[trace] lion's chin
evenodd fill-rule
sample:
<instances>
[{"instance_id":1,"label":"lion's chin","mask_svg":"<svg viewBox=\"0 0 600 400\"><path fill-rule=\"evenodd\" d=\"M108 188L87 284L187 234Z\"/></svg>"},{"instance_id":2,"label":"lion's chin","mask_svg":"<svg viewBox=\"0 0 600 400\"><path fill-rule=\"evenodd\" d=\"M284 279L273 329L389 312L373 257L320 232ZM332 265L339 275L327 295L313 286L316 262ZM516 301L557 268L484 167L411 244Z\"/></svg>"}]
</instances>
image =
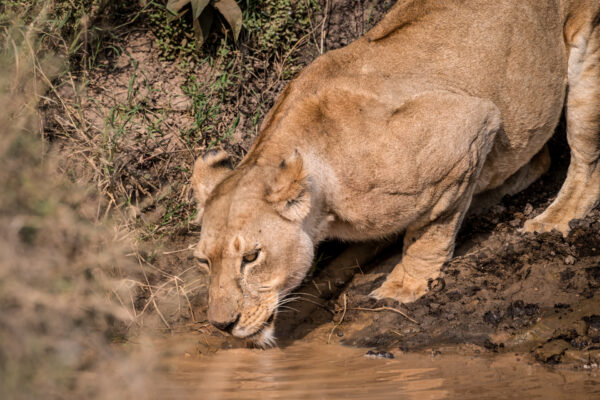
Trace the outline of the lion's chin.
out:
<instances>
[{"instance_id":1,"label":"lion's chin","mask_svg":"<svg viewBox=\"0 0 600 400\"><path fill-rule=\"evenodd\" d=\"M237 336L246 341L260 348L264 349L274 347L276 343L275 332L275 320L273 314L264 325L264 326L255 332L249 335L243 335L244 331L240 332L236 335L234 330L234 336Z\"/></svg>"},{"instance_id":2,"label":"lion's chin","mask_svg":"<svg viewBox=\"0 0 600 400\"><path fill-rule=\"evenodd\" d=\"M273 347L276 345L276 339L274 335L274 322L272 322L266 326L250 338L251 342L258 347L265 349Z\"/></svg>"}]
</instances>

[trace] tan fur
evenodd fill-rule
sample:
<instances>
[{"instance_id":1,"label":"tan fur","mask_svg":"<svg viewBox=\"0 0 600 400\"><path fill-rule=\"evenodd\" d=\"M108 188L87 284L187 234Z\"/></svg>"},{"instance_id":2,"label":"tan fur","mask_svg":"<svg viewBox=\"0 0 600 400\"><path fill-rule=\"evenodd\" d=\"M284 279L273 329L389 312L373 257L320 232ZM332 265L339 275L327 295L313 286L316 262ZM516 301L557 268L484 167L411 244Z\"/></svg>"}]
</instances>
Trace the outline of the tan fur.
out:
<instances>
[{"instance_id":1,"label":"tan fur","mask_svg":"<svg viewBox=\"0 0 600 400\"><path fill-rule=\"evenodd\" d=\"M547 152L543 149L559 121L568 87L567 120L573 161L564 187L550 209L524 227L528 230L568 229L568 220L583 217L600 199L600 168L596 168L600 152L600 38L598 1L478 0L401 0L373 30L347 47L322 55L290 83L264 120L259 137L240 165L232 172L215 169L203 161L192 179L199 194L199 208L204 210L202 234L197 251L199 257L209 260L212 268L208 318L221 328L230 323L233 334L263 343L271 339L272 323L263 326L286 296L302 280L311 263L315 244L325 239L362 240L381 238L405 231L403 259L373 296L410 302L427 292L427 281L436 277L443 263L452 256L455 236L474 195L513 193L526 187L548 168ZM259 260L243 266L244 253L260 249ZM230 242L239 236L243 245L233 251Z\"/></svg>"},{"instance_id":2,"label":"tan fur","mask_svg":"<svg viewBox=\"0 0 600 400\"><path fill-rule=\"evenodd\" d=\"M292 221L302 221L310 210L310 193L308 185L306 172L303 167L303 161L297 151L288 159L281 162L279 173L274 176L267 189L265 200L273 206L283 217Z\"/></svg>"},{"instance_id":3,"label":"tan fur","mask_svg":"<svg viewBox=\"0 0 600 400\"><path fill-rule=\"evenodd\" d=\"M193 191L197 206L197 213L195 222L199 223L202 219L204 211L204 206L209 196L215 187L221 182L231 169L224 165L224 161L229 161L227 153L223 151L211 151L196 160L193 169L191 180L191 187Z\"/></svg>"}]
</instances>

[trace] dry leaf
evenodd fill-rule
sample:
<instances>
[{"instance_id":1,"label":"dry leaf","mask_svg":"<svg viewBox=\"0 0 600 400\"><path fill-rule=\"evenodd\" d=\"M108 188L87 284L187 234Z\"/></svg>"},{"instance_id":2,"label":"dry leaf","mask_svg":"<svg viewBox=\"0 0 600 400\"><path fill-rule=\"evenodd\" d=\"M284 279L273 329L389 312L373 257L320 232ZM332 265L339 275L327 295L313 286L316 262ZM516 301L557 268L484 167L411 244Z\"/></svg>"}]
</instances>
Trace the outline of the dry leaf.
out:
<instances>
[{"instance_id":1,"label":"dry leaf","mask_svg":"<svg viewBox=\"0 0 600 400\"><path fill-rule=\"evenodd\" d=\"M191 0L191 4L193 13L193 21L197 20L205 9L208 4L209 4L210 0ZM202 22L200 21L200 22L202 26Z\"/></svg>"},{"instance_id":2,"label":"dry leaf","mask_svg":"<svg viewBox=\"0 0 600 400\"><path fill-rule=\"evenodd\" d=\"M234 40L237 41L242 27L242 12L235 0L216 0L213 5L223 16L231 28L233 33Z\"/></svg>"}]
</instances>

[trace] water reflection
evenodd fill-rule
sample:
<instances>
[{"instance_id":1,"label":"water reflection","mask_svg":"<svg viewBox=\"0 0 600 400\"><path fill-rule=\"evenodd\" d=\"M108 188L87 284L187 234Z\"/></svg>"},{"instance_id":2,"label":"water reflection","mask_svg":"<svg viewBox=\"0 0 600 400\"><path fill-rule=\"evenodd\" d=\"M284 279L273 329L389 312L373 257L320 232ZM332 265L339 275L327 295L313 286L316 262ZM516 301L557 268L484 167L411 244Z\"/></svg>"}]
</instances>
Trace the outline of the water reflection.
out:
<instances>
[{"instance_id":1,"label":"water reflection","mask_svg":"<svg viewBox=\"0 0 600 400\"><path fill-rule=\"evenodd\" d=\"M464 399L511 399L600 398L600 381L597 373L554 371L519 360L513 355L477 357L446 355L435 357L422 354L396 354L396 359L372 359L365 357L365 350L332 345L314 345L305 343L293 345L284 349L273 349L266 351L246 349L223 350L209 356L175 357L165 361L169 372L161 385L160 398L221 399L406 399L412 400L457 398Z\"/></svg>"}]
</instances>

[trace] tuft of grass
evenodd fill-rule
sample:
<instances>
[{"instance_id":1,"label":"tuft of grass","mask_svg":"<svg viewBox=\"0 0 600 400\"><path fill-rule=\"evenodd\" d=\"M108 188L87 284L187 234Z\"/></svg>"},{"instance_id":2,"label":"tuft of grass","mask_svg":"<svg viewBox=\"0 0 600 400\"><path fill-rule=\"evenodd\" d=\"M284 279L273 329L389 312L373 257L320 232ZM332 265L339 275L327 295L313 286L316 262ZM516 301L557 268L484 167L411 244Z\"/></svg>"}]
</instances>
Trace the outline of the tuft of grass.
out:
<instances>
[{"instance_id":1,"label":"tuft of grass","mask_svg":"<svg viewBox=\"0 0 600 400\"><path fill-rule=\"evenodd\" d=\"M156 43L161 55L161 59L167 61L178 61L187 63L200 60L200 48L194 38L193 21L189 18L182 18L172 19L172 15L166 8L164 4L158 3L152 3L152 7L147 11L148 28L153 32L156 37Z\"/></svg>"}]
</instances>

